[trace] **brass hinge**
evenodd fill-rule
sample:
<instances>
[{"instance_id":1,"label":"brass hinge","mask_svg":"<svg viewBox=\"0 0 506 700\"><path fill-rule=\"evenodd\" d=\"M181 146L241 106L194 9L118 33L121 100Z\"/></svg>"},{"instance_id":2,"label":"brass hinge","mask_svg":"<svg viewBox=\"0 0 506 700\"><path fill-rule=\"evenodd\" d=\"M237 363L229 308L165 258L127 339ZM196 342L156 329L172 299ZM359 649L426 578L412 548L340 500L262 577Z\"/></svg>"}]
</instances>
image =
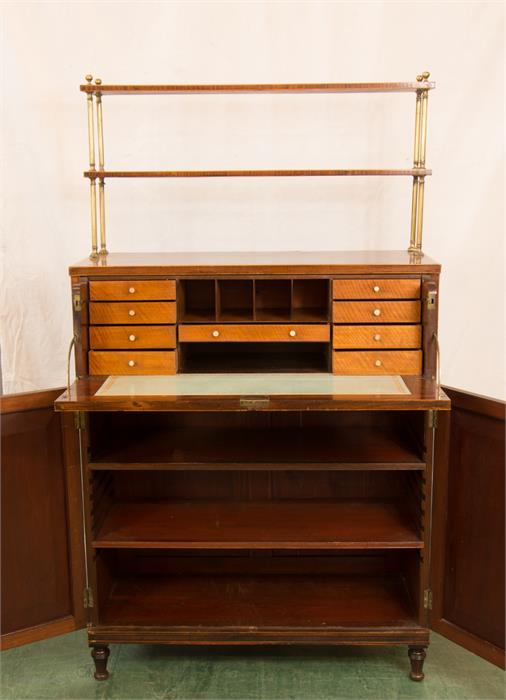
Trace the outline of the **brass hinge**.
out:
<instances>
[{"instance_id":1,"label":"brass hinge","mask_svg":"<svg viewBox=\"0 0 506 700\"><path fill-rule=\"evenodd\" d=\"M85 413L82 411L77 411L74 413L74 417L75 429L79 431L85 429Z\"/></svg>"},{"instance_id":2,"label":"brass hinge","mask_svg":"<svg viewBox=\"0 0 506 700\"><path fill-rule=\"evenodd\" d=\"M72 298L74 311L79 312L82 310L82 299L80 293L75 293Z\"/></svg>"},{"instance_id":3,"label":"brass hinge","mask_svg":"<svg viewBox=\"0 0 506 700\"><path fill-rule=\"evenodd\" d=\"M438 425L438 411L434 410L430 410L429 413L429 428L433 429L437 429Z\"/></svg>"},{"instance_id":4,"label":"brass hinge","mask_svg":"<svg viewBox=\"0 0 506 700\"><path fill-rule=\"evenodd\" d=\"M428 291L426 298L426 303L427 309L431 310L435 309L436 305L437 297L437 291L435 290L430 290L432 291Z\"/></svg>"},{"instance_id":5,"label":"brass hinge","mask_svg":"<svg viewBox=\"0 0 506 700\"><path fill-rule=\"evenodd\" d=\"M240 397L240 408L251 410L259 410L267 408L269 405L269 398L265 397L257 396L259 397L252 396L254 397Z\"/></svg>"},{"instance_id":6,"label":"brass hinge","mask_svg":"<svg viewBox=\"0 0 506 700\"><path fill-rule=\"evenodd\" d=\"M83 603L85 608L93 608L94 606L94 601L92 588L88 587L84 589L83 594Z\"/></svg>"},{"instance_id":7,"label":"brass hinge","mask_svg":"<svg viewBox=\"0 0 506 700\"><path fill-rule=\"evenodd\" d=\"M424 592L424 608L427 609L432 610L433 601L433 597L432 590L430 589L425 589Z\"/></svg>"}]
</instances>

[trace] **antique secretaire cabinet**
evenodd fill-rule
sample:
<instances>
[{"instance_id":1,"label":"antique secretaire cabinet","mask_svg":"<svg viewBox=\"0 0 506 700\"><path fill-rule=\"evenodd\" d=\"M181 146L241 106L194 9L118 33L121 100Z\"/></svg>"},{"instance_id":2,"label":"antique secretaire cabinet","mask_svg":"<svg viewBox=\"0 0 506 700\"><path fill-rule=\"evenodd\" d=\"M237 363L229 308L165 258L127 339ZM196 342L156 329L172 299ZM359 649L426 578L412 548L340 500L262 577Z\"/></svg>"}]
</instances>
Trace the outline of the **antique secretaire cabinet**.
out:
<instances>
[{"instance_id":1,"label":"antique secretaire cabinet","mask_svg":"<svg viewBox=\"0 0 506 700\"><path fill-rule=\"evenodd\" d=\"M106 679L109 643L222 644L324 644L407 645L413 680L422 680L425 650L429 642L428 617L434 428L438 411L450 409L448 399L439 388L437 327L439 266L420 251L425 169L426 95L431 86L426 73L415 83L307 86L120 86L86 85L93 139L93 97L98 116L99 170L90 155L92 217L100 219L101 253L94 226L92 256L70 267L77 379L56 402L57 410L75 412L80 435L87 556L88 635L98 679ZM129 92L192 92L219 91L411 91L417 94L414 168L408 171L300 171L116 172L103 169L102 95ZM103 180L116 176L253 176L258 175L399 174L413 177L413 222L410 252L106 254Z\"/></svg>"}]
</instances>

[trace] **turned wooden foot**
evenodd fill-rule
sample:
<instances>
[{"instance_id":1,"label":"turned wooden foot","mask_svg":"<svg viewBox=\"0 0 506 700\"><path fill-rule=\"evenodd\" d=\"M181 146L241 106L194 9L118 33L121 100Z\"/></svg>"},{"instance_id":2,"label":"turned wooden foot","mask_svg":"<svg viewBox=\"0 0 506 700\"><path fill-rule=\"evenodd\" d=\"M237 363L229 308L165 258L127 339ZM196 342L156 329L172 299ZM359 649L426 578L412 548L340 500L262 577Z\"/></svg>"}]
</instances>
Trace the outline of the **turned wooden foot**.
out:
<instances>
[{"instance_id":1,"label":"turned wooden foot","mask_svg":"<svg viewBox=\"0 0 506 700\"><path fill-rule=\"evenodd\" d=\"M92 646L91 654L95 664L95 669L94 678L97 680L107 680L109 676L107 669L107 663L110 652L108 645Z\"/></svg>"},{"instance_id":2,"label":"turned wooden foot","mask_svg":"<svg viewBox=\"0 0 506 700\"><path fill-rule=\"evenodd\" d=\"M411 680L421 682L424 678L423 668L424 662L426 655L425 647L408 647L408 654L410 661L411 667L410 676Z\"/></svg>"}]
</instances>

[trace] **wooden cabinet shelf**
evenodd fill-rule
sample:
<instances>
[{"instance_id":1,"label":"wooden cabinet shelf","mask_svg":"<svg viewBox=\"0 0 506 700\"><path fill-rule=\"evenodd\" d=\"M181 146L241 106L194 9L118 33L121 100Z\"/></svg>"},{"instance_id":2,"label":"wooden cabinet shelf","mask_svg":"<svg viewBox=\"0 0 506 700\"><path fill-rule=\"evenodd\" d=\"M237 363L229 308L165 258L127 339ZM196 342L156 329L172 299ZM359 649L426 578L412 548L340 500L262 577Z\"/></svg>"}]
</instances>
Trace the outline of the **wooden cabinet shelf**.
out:
<instances>
[{"instance_id":1,"label":"wooden cabinet shelf","mask_svg":"<svg viewBox=\"0 0 506 700\"><path fill-rule=\"evenodd\" d=\"M385 427L340 427L336 425L328 427L282 428L246 428L193 426L186 428L174 428L164 427L144 433L140 427L134 434L128 430L101 440L92 456L90 467L94 469L270 469L346 469L351 467L362 469L422 470L426 467L423 456L413 437L408 433Z\"/></svg>"},{"instance_id":2,"label":"wooden cabinet shelf","mask_svg":"<svg viewBox=\"0 0 506 700\"><path fill-rule=\"evenodd\" d=\"M423 548L423 543L414 528L411 520L398 504L389 502L351 501L336 502L299 500L254 502L207 501L118 503L112 505L93 543L94 548L228 549L396 549Z\"/></svg>"},{"instance_id":3,"label":"wooden cabinet shelf","mask_svg":"<svg viewBox=\"0 0 506 700\"><path fill-rule=\"evenodd\" d=\"M122 576L114 581L110 595L100 613L100 624L107 625L157 626L199 628L202 632L207 628L234 628L238 630L248 628L251 633L260 633L263 628L279 628L303 631L308 642L311 629L338 635L346 628L373 628L392 626L403 628L417 628L416 614L408 598L404 582L400 576L380 576L298 575L294 574L256 575L225 574L221 575L175 575L167 576Z\"/></svg>"}]
</instances>

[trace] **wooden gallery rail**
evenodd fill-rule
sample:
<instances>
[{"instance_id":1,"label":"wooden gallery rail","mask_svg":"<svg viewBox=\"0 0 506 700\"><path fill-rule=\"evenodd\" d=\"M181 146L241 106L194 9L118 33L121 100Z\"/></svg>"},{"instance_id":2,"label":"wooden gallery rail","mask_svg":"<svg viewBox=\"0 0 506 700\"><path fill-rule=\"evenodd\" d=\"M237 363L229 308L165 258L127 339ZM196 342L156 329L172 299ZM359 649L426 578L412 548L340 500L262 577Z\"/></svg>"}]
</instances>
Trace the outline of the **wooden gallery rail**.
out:
<instances>
[{"instance_id":1,"label":"wooden gallery rail","mask_svg":"<svg viewBox=\"0 0 506 700\"><path fill-rule=\"evenodd\" d=\"M89 169L83 173L90 181L92 250L90 256L93 261L107 254L105 211L105 178L142 178L265 177L408 176L413 178L411 222L409 253L418 256L422 254L422 238L425 177L433 174L426 166L427 122L428 92L435 87L435 83L429 81L429 71L417 76L416 82L376 83L255 84L221 85L104 85L98 77L93 85L91 75L86 76L87 83L79 87L87 95L89 155ZM299 93L310 94L333 93L393 93L416 92L414 151L413 169L261 169L215 170L118 171L105 169L102 100L102 95L175 95L196 94ZM100 249L97 238L97 202L96 185L98 179L98 215L100 230ZM98 169L96 168L95 141L98 147ZM96 139L94 119L94 100L96 111Z\"/></svg>"}]
</instances>

